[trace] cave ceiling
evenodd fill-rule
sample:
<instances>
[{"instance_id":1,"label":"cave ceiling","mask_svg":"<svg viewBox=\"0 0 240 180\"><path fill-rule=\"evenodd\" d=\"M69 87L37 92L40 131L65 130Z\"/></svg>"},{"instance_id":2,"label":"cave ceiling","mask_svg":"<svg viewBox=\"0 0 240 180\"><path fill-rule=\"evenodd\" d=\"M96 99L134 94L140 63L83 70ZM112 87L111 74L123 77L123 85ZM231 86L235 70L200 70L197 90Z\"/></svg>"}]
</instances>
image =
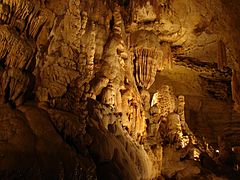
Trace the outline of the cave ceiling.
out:
<instances>
[{"instance_id":1,"label":"cave ceiling","mask_svg":"<svg viewBox=\"0 0 240 180\"><path fill-rule=\"evenodd\" d=\"M0 179L70 179L144 179L196 179L200 178L211 179L239 179L240 156L240 51L239 47L240 27L240 0L212 0L0 0L0 175Z\"/></svg>"}]
</instances>

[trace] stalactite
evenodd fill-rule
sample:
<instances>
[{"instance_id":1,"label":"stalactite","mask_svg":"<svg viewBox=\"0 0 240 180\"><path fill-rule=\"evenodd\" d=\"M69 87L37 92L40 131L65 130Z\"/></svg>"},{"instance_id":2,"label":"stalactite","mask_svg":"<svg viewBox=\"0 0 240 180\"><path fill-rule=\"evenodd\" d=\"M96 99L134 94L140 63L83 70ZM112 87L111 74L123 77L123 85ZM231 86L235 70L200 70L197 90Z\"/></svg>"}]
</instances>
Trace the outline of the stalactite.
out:
<instances>
[{"instance_id":1,"label":"stalactite","mask_svg":"<svg viewBox=\"0 0 240 180\"><path fill-rule=\"evenodd\" d=\"M148 0L149 3L154 7L156 7L156 9L160 7L157 6L167 7L169 8L169 7L171 3L171 0ZM138 1L140 5L141 6L147 5L146 4L146 0L140 0Z\"/></svg>"},{"instance_id":2,"label":"stalactite","mask_svg":"<svg viewBox=\"0 0 240 180\"><path fill-rule=\"evenodd\" d=\"M0 2L0 22L3 23L7 23L8 22L10 18L11 10L6 4L1 4Z\"/></svg>"},{"instance_id":3,"label":"stalactite","mask_svg":"<svg viewBox=\"0 0 240 180\"><path fill-rule=\"evenodd\" d=\"M150 80L147 87L148 90L153 83L154 83L156 74L157 72L157 63L155 59L153 58L151 59L153 59L151 64L150 67L151 68L150 71L151 75L150 73L149 78L150 76L149 80Z\"/></svg>"},{"instance_id":4,"label":"stalactite","mask_svg":"<svg viewBox=\"0 0 240 180\"><path fill-rule=\"evenodd\" d=\"M131 105L132 107L131 117L130 119L131 125L130 134L135 140L137 137L137 132L135 131L136 129L137 113L137 110L135 102L133 101Z\"/></svg>"},{"instance_id":5,"label":"stalactite","mask_svg":"<svg viewBox=\"0 0 240 180\"><path fill-rule=\"evenodd\" d=\"M36 38L36 37L39 32L40 27L44 25L44 23L48 20L46 19L50 16L47 10L43 10L39 16L32 20L29 26L29 35L34 38Z\"/></svg>"},{"instance_id":6,"label":"stalactite","mask_svg":"<svg viewBox=\"0 0 240 180\"><path fill-rule=\"evenodd\" d=\"M219 41L218 42L218 48L217 55L218 63L218 67L220 70L224 70L222 69L227 66L227 59L226 50L225 43L221 40Z\"/></svg>"},{"instance_id":7,"label":"stalactite","mask_svg":"<svg viewBox=\"0 0 240 180\"><path fill-rule=\"evenodd\" d=\"M179 115L181 120L181 124L185 123L185 115L184 111L185 101L185 97L183 95L179 95L181 96L178 96L178 100L177 103L178 101L177 106L177 112Z\"/></svg>"},{"instance_id":8,"label":"stalactite","mask_svg":"<svg viewBox=\"0 0 240 180\"><path fill-rule=\"evenodd\" d=\"M159 70L163 70L166 67L170 69L172 68L173 64L173 59L172 55L171 48L170 44L166 42L165 42L161 44L161 49L163 53L162 52L162 57L160 61L159 68Z\"/></svg>"},{"instance_id":9,"label":"stalactite","mask_svg":"<svg viewBox=\"0 0 240 180\"><path fill-rule=\"evenodd\" d=\"M139 60L138 58L139 68L139 74L138 75L140 80L140 84L143 86L144 86L143 71L142 70L144 66L143 61L142 63L143 59L143 53L144 49L139 50L141 51L139 54Z\"/></svg>"},{"instance_id":10,"label":"stalactite","mask_svg":"<svg viewBox=\"0 0 240 180\"><path fill-rule=\"evenodd\" d=\"M170 34L163 34L161 33L157 35L159 39L163 42L173 43L176 42L183 37L186 33L186 30L185 32L182 28L178 31Z\"/></svg>"},{"instance_id":11,"label":"stalactite","mask_svg":"<svg viewBox=\"0 0 240 180\"><path fill-rule=\"evenodd\" d=\"M8 98L5 100L14 102L17 106L22 104L24 100L24 98L23 97L25 92L27 91L30 79L29 78L27 74L22 72L18 69L14 68L9 68L11 69L8 69L4 72L3 77L2 85L3 95ZM8 95L8 88L10 89L9 96Z\"/></svg>"},{"instance_id":12,"label":"stalactite","mask_svg":"<svg viewBox=\"0 0 240 180\"><path fill-rule=\"evenodd\" d=\"M232 75L232 97L234 102L239 105L240 103L240 94L239 90L240 92L240 87L239 82L240 78L238 77L240 77L238 72L235 70L233 70Z\"/></svg>"},{"instance_id":13,"label":"stalactite","mask_svg":"<svg viewBox=\"0 0 240 180\"><path fill-rule=\"evenodd\" d=\"M9 47L10 47L9 45L13 43L14 39L14 38L9 30L9 26L3 25L4 26L0 26L0 40L1 44L0 49L0 59L2 59L6 56L9 51Z\"/></svg>"}]
</instances>

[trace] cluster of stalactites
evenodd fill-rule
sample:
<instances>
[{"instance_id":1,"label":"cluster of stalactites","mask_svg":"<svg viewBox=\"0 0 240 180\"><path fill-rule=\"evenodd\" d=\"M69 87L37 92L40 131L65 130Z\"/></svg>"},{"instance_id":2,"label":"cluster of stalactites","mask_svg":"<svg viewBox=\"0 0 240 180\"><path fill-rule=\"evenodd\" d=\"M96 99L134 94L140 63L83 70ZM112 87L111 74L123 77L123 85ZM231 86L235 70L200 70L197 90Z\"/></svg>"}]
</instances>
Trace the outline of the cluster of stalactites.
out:
<instances>
[{"instance_id":1,"label":"cluster of stalactites","mask_svg":"<svg viewBox=\"0 0 240 180\"><path fill-rule=\"evenodd\" d=\"M156 74L158 70L164 70L162 69L167 68L171 69L173 64L173 58L171 48L171 44L166 42L159 43L158 38L155 34L154 34L148 31L139 31L131 35L131 43L133 55L132 58L132 62L134 62L134 73L137 85L145 89L149 89L152 84L154 83L155 77ZM145 40L147 41L143 41L143 38L147 39Z\"/></svg>"},{"instance_id":2,"label":"cluster of stalactites","mask_svg":"<svg viewBox=\"0 0 240 180\"><path fill-rule=\"evenodd\" d=\"M158 64L157 64L161 56L161 51L158 51L155 49L142 48L144 47L140 48L136 48L134 51L134 60L133 60L135 63L135 76L138 86L142 87L148 90L153 83L154 82Z\"/></svg>"},{"instance_id":3,"label":"cluster of stalactites","mask_svg":"<svg viewBox=\"0 0 240 180\"><path fill-rule=\"evenodd\" d=\"M0 3L2 8L0 9L1 11L0 13L2 18L1 20L5 23L24 23L19 21L24 20L24 22L27 18L31 19L33 14L34 16L40 8L40 3L37 1L31 2L33 1L25 0L12 0L10 1L6 0L2 0ZM5 15L5 16L2 15L6 14Z\"/></svg>"},{"instance_id":4,"label":"cluster of stalactites","mask_svg":"<svg viewBox=\"0 0 240 180\"><path fill-rule=\"evenodd\" d=\"M27 16L32 12L34 8L33 4L26 0L10 0L12 1L5 0L1 0L0 3L0 7L1 21L4 23L10 23L12 16L13 12L16 19L26 19Z\"/></svg>"},{"instance_id":5,"label":"cluster of stalactites","mask_svg":"<svg viewBox=\"0 0 240 180\"><path fill-rule=\"evenodd\" d=\"M16 35L14 31L10 29L9 25L2 25L0 28L0 42L2 46L0 46L0 60L4 65L3 74L1 78L1 95L4 99L4 101L13 101L16 105L20 105L23 101L23 97L28 87L29 81L28 71L30 72L32 71L31 66L35 47L31 46L26 39L20 37Z\"/></svg>"},{"instance_id":6,"label":"cluster of stalactites","mask_svg":"<svg viewBox=\"0 0 240 180\"><path fill-rule=\"evenodd\" d=\"M53 13L46 9L39 10L41 5L40 1L32 0L34 1L26 0L0 0L0 45L0 60L3 65L3 74L1 78L1 96L6 102L10 101L16 105L22 104L26 92L29 87L30 81L30 75L34 67L33 58L36 47L33 41L30 42L27 38L29 36L32 38L36 39L40 29L44 24L47 20L48 15Z\"/></svg>"},{"instance_id":7,"label":"cluster of stalactites","mask_svg":"<svg viewBox=\"0 0 240 180\"><path fill-rule=\"evenodd\" d=\"M33 58L34 49L35 47L30 45L26 39L20 37L15 34L17 33L10 29L11 28L7 25L4 25L0 26L0 40L1 44L0 49L0 61L4 61L6 68L17 68L21 70L28 70L29 67L31 63L31 59Z\"/></svg>"},{"instance_id":8,"label":"cluster of stalactites","mask_svg":"<svg viewBox=\"0 0 240 180\"><path fill-rule=\"evenodd\" d=\"M40 1L36 1L36 0L32 1L26 0L13 0L9 1L5 0L0 0L0 23L9 25L16 28L21 32L27 31L28 35L32 37L32 38L36 38L37 34L39 33L39 29L47 22L47 18L52 15L51 11L45 8L44 9L40 9L41 6Z\"/></svg>"}]
</instances>

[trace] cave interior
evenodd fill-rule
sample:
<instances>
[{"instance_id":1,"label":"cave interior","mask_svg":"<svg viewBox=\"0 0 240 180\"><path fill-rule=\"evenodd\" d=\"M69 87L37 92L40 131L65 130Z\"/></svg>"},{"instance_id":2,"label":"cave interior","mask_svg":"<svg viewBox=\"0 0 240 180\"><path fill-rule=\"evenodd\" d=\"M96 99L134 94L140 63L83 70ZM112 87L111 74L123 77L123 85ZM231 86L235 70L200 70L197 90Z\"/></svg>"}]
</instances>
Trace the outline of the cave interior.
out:
<instances>
[{"instance_id":1,"label":"cave interior","mask_svg":"<svg viewBox=\"0 0 240 180\"><path fill-rule=\"evenodd\" d=\"M68 0L0 0L0 179L39 179L126 180L158 180L171 179L234 180L240 179L240 43L240 1L236 0Z\"/></svg>"}]
</instances>

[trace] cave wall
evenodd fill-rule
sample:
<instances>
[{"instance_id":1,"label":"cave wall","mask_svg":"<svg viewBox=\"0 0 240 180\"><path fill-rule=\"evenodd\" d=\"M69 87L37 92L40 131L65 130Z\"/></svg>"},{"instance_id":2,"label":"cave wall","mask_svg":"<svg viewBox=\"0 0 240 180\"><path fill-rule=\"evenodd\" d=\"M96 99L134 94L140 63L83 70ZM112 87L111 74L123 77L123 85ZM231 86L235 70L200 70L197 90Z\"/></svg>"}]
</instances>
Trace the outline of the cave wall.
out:
<instances>
[{"instance_id":1,"label":"cave wall","mask_svg":"<svg viewBox=\"0 0 240 180\"><path fill-rule=\"evenodd\" d=\"M238 174L234 169L239 164L236 160L229 162L232 147L239 146L240 131L239 120L240 114L239 77L240 79L238 39L240 34L238 20L240 6L238 1L208 0L204 1L194 0L151 0L147 1L123 0L33 0L14 0L10 1L0 0L0 101L0 141L0 179L32 178L47 179L158 179L173 178L182 179L203 177L207 179L225 177L235 178ZM206 156L210 163L210 167L205 164ZM222 151L216 156L216 150Z\"/></svg>"}]
</instances>

